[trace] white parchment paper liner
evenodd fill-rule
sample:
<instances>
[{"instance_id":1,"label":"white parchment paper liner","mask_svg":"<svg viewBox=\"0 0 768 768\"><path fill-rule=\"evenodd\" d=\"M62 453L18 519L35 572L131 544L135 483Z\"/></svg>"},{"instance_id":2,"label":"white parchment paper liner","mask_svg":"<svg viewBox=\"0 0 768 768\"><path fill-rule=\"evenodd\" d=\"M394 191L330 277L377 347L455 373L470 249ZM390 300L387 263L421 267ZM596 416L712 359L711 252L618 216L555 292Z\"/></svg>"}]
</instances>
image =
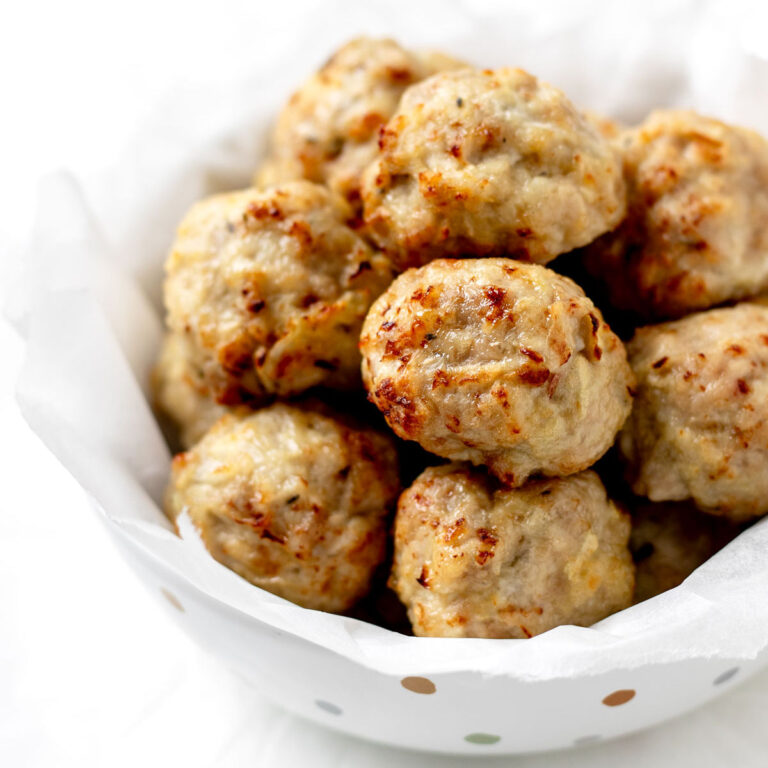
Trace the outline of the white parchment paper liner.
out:
<instances>
[{"instance_id":1,"label":"white parchment paper liner","mask_svg":"<svg viewBox=\"0 0 768 768\"><path fill-rule=\"evenodd\" d=\"M393 11L392 2L367 6L328 2L317 14L296 20L295 37L282 60L216 87L188 88L172 95L109 174L82 182L62 173L41 184L38 215L22 283L9 299L8 313L28 339L27 360L18 387L19 402L30 425L90 494L111 526L208 595L275 627L318 644L376 670L396 674L472 671L534 679L587 675L646 664L705 657L753 658L768 644L768 520L756 524L694 573L682 586L587 628L561 627L527 641L412 639L351 619L306 610L253 587L174 534L159 507L170 458L147 402L147 378L162 332L160 297L162 262L180 217L191 202L209 192L246 185L258 160L268 122L289 91L341 41L358 32L396 36L412 46L438 46L483 66L521 65L563 88L576 103L626 121L637 120L656 105L689 107L768 132L768 50L753 22L736 4L648 3L643 19L632 15L633 4L586 3L560 6L558 13L511 10L498 3L478 2L470 10L459 3L412 4Z\"/></svg>"}]
</instances>

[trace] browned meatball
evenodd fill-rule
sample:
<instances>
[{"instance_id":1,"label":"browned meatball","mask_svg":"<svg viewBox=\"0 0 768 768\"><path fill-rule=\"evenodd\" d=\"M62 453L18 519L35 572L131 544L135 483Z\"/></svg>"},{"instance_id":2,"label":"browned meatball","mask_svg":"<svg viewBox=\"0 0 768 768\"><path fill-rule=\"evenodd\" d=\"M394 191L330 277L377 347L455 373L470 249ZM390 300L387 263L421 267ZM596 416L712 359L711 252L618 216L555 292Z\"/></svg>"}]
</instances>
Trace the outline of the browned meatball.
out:
<instances>
[{"instance_id":1,"label":"browned meatball","mask_svg":"<svg viewBox=\"0 0 768 768\"><path fill-rule=\"evenodd\" d=\"M167 514L175 521L182 514L188 515L212 556L253 584L306 607L329 611L345 611L367 592L374 569L384 560L387 529L387 515L398 494L397 460L392 440L370 429L356 428L317 410L277 404L245 416L224 415L192 449L176 457L166 499Z\"/></svg>"},{"instance_id":2,"label":"browned meatball","mask_svg":"<svg viewBox=\"0 0 768 768\"><path fill-rule=\"evenodd\" d=\"M435 257L462 255L504 255L544 263L563 253L586 244L618 224L625 213L625 192L620 162L614 150L589 121L559 91L519 69L480 70L464 69L439 73L406 90L398 110L381 133L381 153L363 175L364 218L372 236L400 267L417 266Z\"/></svg>"},{"instance_id":3,"label":"browned meatball","mask_svg":"<svg viewBox=\"0 0 768 768\"><path fill-rule=\"evenodd\" d=\"M438 53L416 53L405 50L393 40L362 38L351 41L339 49L318 72L312 75L292 96L280 114L274 129L268 158L256 177L256 184L262 186L303 178L327 185L357 207L360 203L360 175L377 154L379 129L394 114L404 89L438 71L460 66L460 62Z\"/></svg>"},{"instance_id":4,"label":"browned meatball","mask_svg":"<svg viewBox=\"0 0 768 768\"><path fill-rule=\"evenodd\" d=\"M768 513L768 307L747 303L732 308L709 310L672 322L640 328L628 346L630 361L637 378L637 395L631 415L620 435L619 443L635 493L659 502L691 499L699 509L740 521Z\"/></svg>"},{"instance_id":5,"label":"browned meatball","mask_svg":"<svg viewBox=\"0 0 768 768\"><path fill-rule=\"evenodd\" d=\"M619 228L596 241L586 251L586 266L608 285L612 303L648 318L677 317L730 300L750 296L768 287L768 142L754 132L686 111L660 110L652 113L641 126L623 132L615 142L621 149L629 199L627 218Z\"/></svg>"},{"instance_id":6,"label":"browned meatball","mask_svg":"<svg viewBox=\"0 0 768 768\"><path fill-rule=\"evenodd\" d=\"M371 248L344 223L351 214L345 202L320 186L301 180L263 191L252 189L213 196L194 205L182 223L166 266L165 299L169 329L187 339L191 366L199 372L206 387L220 404L260 403L272 396L291 396L318 385L348 390L360 385L360 356L357 346L362 321L373 299L389 284L393 275L389 261Z\"/></svg>"},{"instance_id":7,"label":"browned meatball","mask_svg":"<svg viewBox=\"0 0 768 768\"><path fill-rule=\"evenodd\" d=\"M563 475L586 469L608 449L630 410L632 376L622 344L603 321L599 312L576 284L544 267L491 257L483 260L438 260L400 275L373 305L365 321L360 344L363 355L363 379L370 396L399 437L419 442L426 450L444 457L485 465L509 485L521 485L530 474Z\"/></svg>"},{"instance_id":8,"label":"browned meatball","mask_svg":"<svg viewBox=\"0 0 768 768\"><path fill-rule=\"evenodd\" d=\"M533 482L517 490L500 487L490 476L463 463L427 469L400 497L395 527L395 557L391 583L406 606L416 636L527 638L562 624L589 625L631 604L634 566L627 546L630 529L629 518L610 501L597 475L589 471L566 478Z\"/></svg>"}]
</instances>

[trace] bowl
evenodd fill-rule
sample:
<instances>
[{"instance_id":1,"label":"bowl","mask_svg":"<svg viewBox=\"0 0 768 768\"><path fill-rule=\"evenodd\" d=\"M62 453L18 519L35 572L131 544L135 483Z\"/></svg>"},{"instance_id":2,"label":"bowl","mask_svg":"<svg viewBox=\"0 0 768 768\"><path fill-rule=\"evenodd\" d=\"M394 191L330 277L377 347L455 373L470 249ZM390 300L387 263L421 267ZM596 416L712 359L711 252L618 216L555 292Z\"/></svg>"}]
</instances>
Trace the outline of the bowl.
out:
<instances>
[{"instance_id":1,"label":"bowl","mask_svg":"<svg viewBox=\"0 0 768 768\"><path fill-rule=\"evenodd\" d=\"M322 39L306 26L304 53L262 74L179 94L158 113L113 170L90 180L54 176L41 187L40 216L27 257L27 271L9 312L27 339L27 359L18 387L20 407L31 426L87 491L126 561L186 633L264 695L294 713L334 729L388 745L453 754L507 754L566 748L616 737L668 720L723 693L768 663L767 527L764 521L752 526L677 588L587 628L561 627L529 640L467 640L407 637L352 619L302 609L252 586L211 559L194 541L178 539L160 510L170 457L148 403L148 378L162 333L160 291L163 259L183 210L202 195L247 184L272 115L290 90L334 44L358 31L353 21L335 20L334 39ZM728 36L715 12L698 13L694 4L678 4L662 19L659 12L640 19L610 3L534 24L520 24L519 11L452 11L450 23L422 41L412 39L416 23L406 12L394 19L378 15L370 27L393 36L404 30L410 45L439 46L454 54L490 65L520 64L562 86L578 103L630 121L654 106L683 104L768 131L763 89L768 63Z\"/></svg>"},{"instance_id":2,"label":"bowl","mask_svg":"<svg viewBox=\"0 0 768 768\"><path fill-rule=\"evenodd\" d=\"M290 712L338 731L391 746L448 754L518 754L568 748L618 737L661 723L701 705L751 676L768 663L765 651L754 659L696 658L664 664L646 664L630 670L618 669L601 674L527 681L508 676L476 672L384 674L317 644L280 630L207 595L110 526L119 551L148 590L162 602L171 617L190 637L263 695Z\"/></svg>"}]
</instances>

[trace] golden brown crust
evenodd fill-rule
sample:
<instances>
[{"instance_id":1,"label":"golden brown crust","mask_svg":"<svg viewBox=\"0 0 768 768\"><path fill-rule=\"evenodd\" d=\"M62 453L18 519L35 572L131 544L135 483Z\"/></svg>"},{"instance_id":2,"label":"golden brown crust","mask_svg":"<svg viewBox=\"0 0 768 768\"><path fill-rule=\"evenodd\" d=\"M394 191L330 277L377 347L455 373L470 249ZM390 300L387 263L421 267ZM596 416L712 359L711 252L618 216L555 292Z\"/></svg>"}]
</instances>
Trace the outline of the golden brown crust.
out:
<instances>
[{"instance_id":1,"label":"golden brown crust","mask_svg":"<svg viewBox=\"0 0 768 768\"><path fill-rule=\"evenodd\" d=\"M289 183L266 191L248 190L217 195L194 205L180 226L177 238L166 264L165 299L170 330L185 337L191 351L191 364L201 371L205 384L220 404L260 403L272 396L292 396L318 384L347 390L358 385L360 358L357 345L361 324L371 302L392 280L390 261L370 248L344 223L351 214L347 204L324 188L304 181Z\"/></svg>"},{"instance_id":2,"label":"golden brown crust","mask_svg":"<svg viewBox=\"0 0 768 768\"><path fill-rule=\"evenodd\" d=\"M504 255L545 264L559 254L586 244L618 224L625 213L625 195L619 160L607 141L560 92L519 69L484 70L463 69L437 74L406 90L397 112L381 132L379 156L362 176L365 222L372 236L400 268L421 265L435 257L465 255Z\"/></svg>"},{"instance_id":3,"label":"golden brown crust","mask_svg":"<svg viewBox=\"0 0 768 768\"><path fill-rule=\"evenodd\" d=\"M344 197L357 209L360 204L360 175L376 155L379 128L387 122L396 109L402 94L407 87L438 71L460 66L460 62L440 53L411 53L391 39L358 38L344 45L292 95L282 111L274 128L269 155L256 177L256 185L264 186L302 178L325 184Z\"/></svg>"},{"instance_id":4,"label":"golden brown crust","mask_svg":"<svg viewBox=\"0 0 768 768\"><path fill-rule=\"evenodd\" d=\"M622 132L615 143L621 149L628 190L628 213L625 221L615 230L588 247L585 254L587 267L609 286L612 304L634 311L647 318L677 317L727 301L752 295L768 287L768 143L754 132L685 111L661 110L653 112L640 127Z\"/></svg>"},{"instance_id":5,"label":"golden brown crust","mask_svg":"<svg viewBox=\"0 0 768 768\"><path fill-rule=\"evenodd\" d=\"M212 556L254 584L306 607L330 611L345 611L367 591L373 570L384 560L388 512L398 494L397 459L392 439L372 430L352 427L328 415L328 409L301 408L277 404L245 416L224 415L192 449L175 457L166 500L166 512L173 521L186 512Z\"/></svg>"},{"instance_id":6,"label":"golden brown crust","mask_svg":"<svg viewBox=\"0 0 768 768\"><path fill-rule=\"evenodd\" d=\"M747 303L730 308L705 311L680 320L639 329L627 348L637 380L637 394L633 408L618 441L636 493L657 501L678 501L690 498L700 509L738 521L768 513L768 307Z\"/></svg>"},{"instance_id":7,"label":"golden brown crust","mask_svg":"<svg viewBox=\"0 0 768 768\"><path fill-rule=\"evenodd\" d=\"M406 606L416 636L526 638L565 623L587 626L632 603L633 567L627 544L630 526L628 516L609 501L596 473L586 472L566 478L537 481L515 490L501 488L488 475L463 463L427 469L400 497L395 526L395 559L390 583Z\"/></svg>"},{"instance_id":8,"label":"golden brown crust","mask_svg":"<svg viewBox=\"0 0 768 768\"><path fill-rule=\"evenodd\" d=\"M419 442L426 449L443 457L485 464L508 485L521 485L530 474L562 475L577 472L591 465L608 449L630 409L632 377L621 342L604 323L598 310L574 282L540 266L496 258L480 260L436 260L423 267L404 272L372 306L363 327L360 344L363 355L363 380L370 396L399 437Z\"/></svg>"}]
</instances>

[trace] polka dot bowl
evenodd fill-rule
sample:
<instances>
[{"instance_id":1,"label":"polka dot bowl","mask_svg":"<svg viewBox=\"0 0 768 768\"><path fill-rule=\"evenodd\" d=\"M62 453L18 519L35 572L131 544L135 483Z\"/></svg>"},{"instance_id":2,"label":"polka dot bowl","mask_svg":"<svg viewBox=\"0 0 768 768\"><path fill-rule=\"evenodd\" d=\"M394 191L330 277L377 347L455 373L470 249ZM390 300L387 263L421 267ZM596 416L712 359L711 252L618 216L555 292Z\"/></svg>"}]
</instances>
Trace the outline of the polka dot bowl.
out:
<instances>
[{"instance_id":1,"label":"polka dot bowl","mask_svg":"<svg viewBox=\"0 0 768 768\"><path fill-rule=\"evenodd\" d=\"M120 535L116 540L127 561L185 631L261 694L288 710L330 728L367 739L399 747L454 754L510 754L568 748L614 738L662 722L700 705L733 687L763 666L768 659L764 654L752 660L697 659L642 666L595 675L527 681L506 676L467 672L391 675L378 672L311 642L275 628L206 595Z\"/></svg>"},{"instance_id":2,"label":"polka dot bowl","mask_svg":"<svg viewBox=\"0 0 768 768\"><path fill-rule=\"evenodd\" d=\"M688 591L662 597L655 607L642 604L604 622L599 630L562 628L528 641L435 641L406 638L346 619L320 615L271 600L199 551L191 554L171 531L159 508L170 458L150 411L146 386L162 329L159 297L164 256L177 223L191 202L213 192L245 186L260 161L259 143L283 99L333 46L313 29L310 45L254 46L269 51L270 60L242 79L192 88L157 115L119 166L82 191L76 184L40 199L40 240L27 253L28 282L19 293L19 324L29 336L27 376L19 395L32 427L94 498L127 562L187 634L263 694L294 713L349 734L401 747L457 754L508 754L567 748L612 738L670 719L730 689L768 662L768 604L766 600L768 528L759 522L693 576ZM466 3L466 17L442 7L439 17L447 30L388 13L366 25L424 47L440 47L460 57L488 65L524 65L562 87L578 103L632 122L657 105L690 106L768 131L764 94L768 64L730 46L719 14L712 41L699 40L701 59L694 62L690 18L704 13L686 2L645 19L623 4L584 4L572 13L554 14L548 27L537 10L536 23L521 23L520 11L497 6L484 22ZM333 17L334 40L359 34L361 16ZM462 649L464 663L448 663L453 648ZM615 650L631 644L632 658Z\"/></svg>"}]
</instances>

